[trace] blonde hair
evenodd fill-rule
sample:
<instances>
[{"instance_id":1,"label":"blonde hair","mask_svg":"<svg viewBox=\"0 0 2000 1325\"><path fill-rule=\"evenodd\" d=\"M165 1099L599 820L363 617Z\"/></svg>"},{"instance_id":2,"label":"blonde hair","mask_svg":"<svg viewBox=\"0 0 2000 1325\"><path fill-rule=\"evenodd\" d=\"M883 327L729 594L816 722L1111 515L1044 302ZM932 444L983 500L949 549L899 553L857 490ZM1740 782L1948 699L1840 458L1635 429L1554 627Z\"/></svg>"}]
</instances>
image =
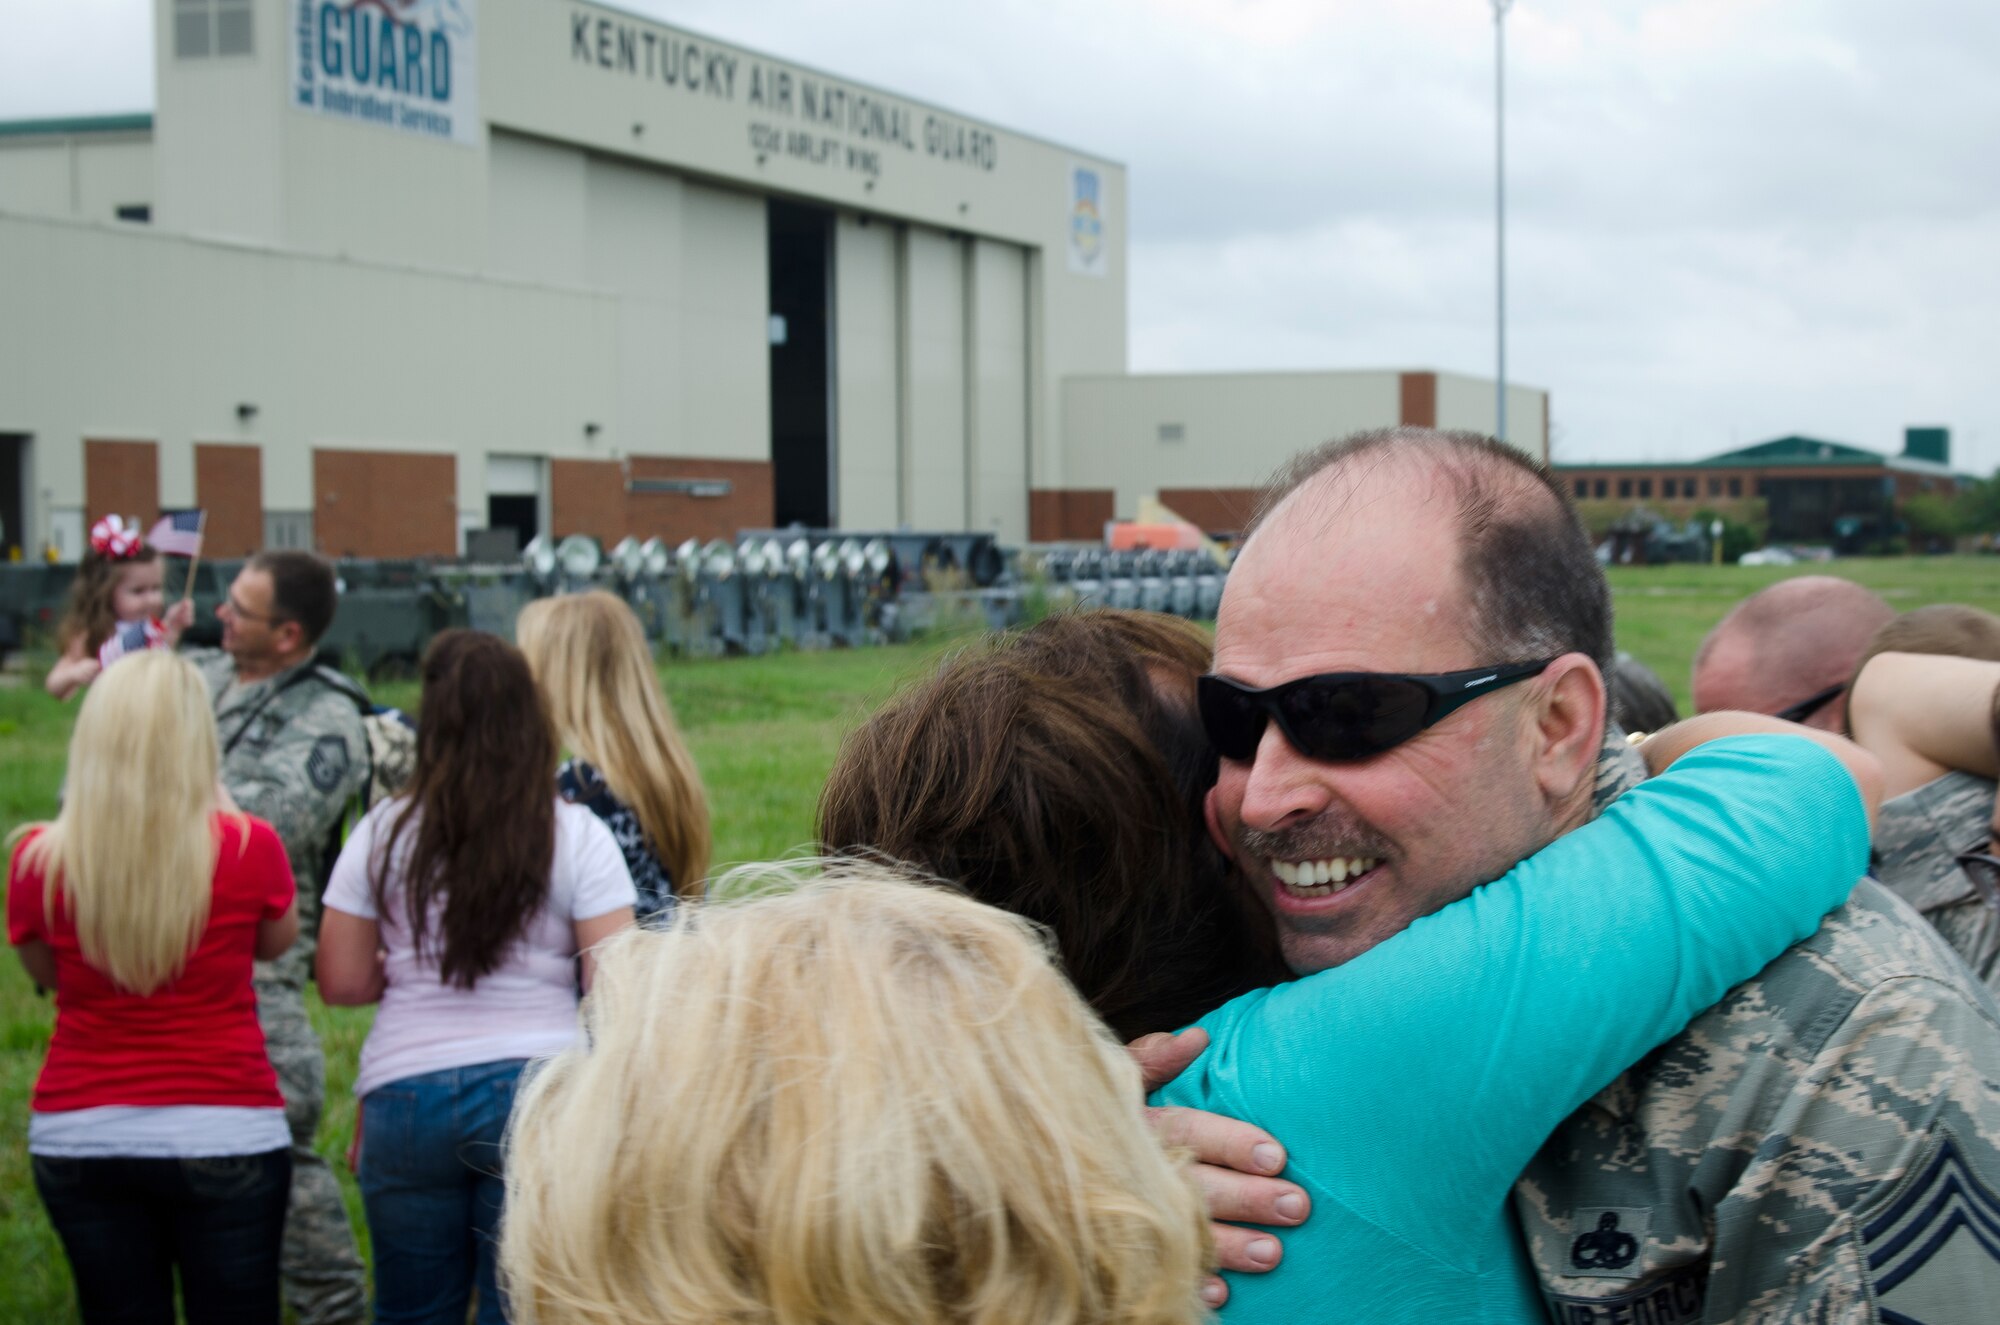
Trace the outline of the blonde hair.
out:
<instances>
[{"instance_id":1,"label":"blonde hair","mask_svg":"<svg viewBox=\"0 0 2000 1325\"><path fill-rule=\"evenodd\" d=\"M586 1009L587 1043L552 1059L524 1088L510 1124L501 1265L516 1318L556 1325L665 1321L787 1325L1183 1324L1207 1318L1196 1294L1209 1251L1202 1207L1183 1164L1165 1154L1143 1119L1140 1078L1128 1057L1060 975L1039 931L1022 919L868 862L824 862L820 879L797 883L797 867L753 866L757 884L796 882L795 891L678 909L668 929L627 931L601 947Z\"/></svg>"},{"instance_id":2,"label":"blonde hair","mask_svg":"<svg viewBox=\"0 0 2000 1325\"><path fill-rule=\"evenodd\" d=\"M641 626L629 606L606 590L593 591L540 599L525 606L517 622L517 639L542 690L560 742L599 771L612 795L632 809L652 849L664 866L677 894L687 898L700 895L711 849L708 805L700 777L663 694Z\"/></svg>"},{"instance_id":3,"label":"blonde hair","mask_svg":"<svg viewBox=\"0 0 2000 1325\"><path fill-rule=\"evenodd\" d=\"M217 805L218 746L208 687L191 664L168 650L149 650L124 659L101 674L86 694L72 734L63 804L54 822L24 826L14 837L41 830L23 851L23 863L44 875L44 915L53 916L60 895L73 919L83 957L120 987L149 996L180 974L207 925L219 842L211 820ZM238 817L239 848L247 842L247 825Z\"/></svg>"}]
</instances>

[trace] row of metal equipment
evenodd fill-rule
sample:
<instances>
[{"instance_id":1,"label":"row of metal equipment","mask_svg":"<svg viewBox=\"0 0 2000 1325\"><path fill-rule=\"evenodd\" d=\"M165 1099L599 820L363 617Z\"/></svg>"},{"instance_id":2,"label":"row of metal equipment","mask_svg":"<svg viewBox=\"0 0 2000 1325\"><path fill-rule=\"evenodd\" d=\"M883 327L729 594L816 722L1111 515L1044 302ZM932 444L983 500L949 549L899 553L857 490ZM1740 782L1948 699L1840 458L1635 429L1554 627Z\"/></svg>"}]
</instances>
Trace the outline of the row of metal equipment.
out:
<instances>
[{"instance_id":1,"label":"row of metal equipment","mask_svg":"<svg viewBox=\"0 0 2000 1325\"><path fill-rule=\"evenodd\" d=\"M683 655L758 654L783 646L808 649L890 643L947 623L1003 628L1020 622L1039 596L1050 610L1090 604L1164 612L1194 619L1213 618L1227 569L1204 552L1054 548L1024 554L998 546L990 535L966 533L861 533L797 530L743 532L735 542L689 540L672 549L659 540L624 540L605 553L588 537L531 541L522 559L539 595L606 586L630 601L653 637Z\"/></svg>"},{"instance_id":2,"label":"row of metal equipment","mask_svg":"<svg viewBox=\"0 0 2000 1325\"><path fill-rule=\"evenodd\" d=\"M1006 628L1039 611L1091 604L1166 612L1197 619L1214 617L1226 568L1200 552L1117 552L1065 544L1020 550L1001 548L989 533L863 533L795 529L745 531L732 541L622 540L607 551L587 536L532 540L518 563L344 559L336 562L342 601L321 649L330 660L376 677L410 675L431 637L447 627L466 626L512 637L519 611L537 596L605 588L631 603L653 641L678 654L697 656L859 646L896 641L937 628ZM0 655L51 639L65 602L74 566L0 566ZM202 560L192 593L198 609L190 643L219 641L214 611L243 562L222 558Z\"/></svg>"}]
</instances>

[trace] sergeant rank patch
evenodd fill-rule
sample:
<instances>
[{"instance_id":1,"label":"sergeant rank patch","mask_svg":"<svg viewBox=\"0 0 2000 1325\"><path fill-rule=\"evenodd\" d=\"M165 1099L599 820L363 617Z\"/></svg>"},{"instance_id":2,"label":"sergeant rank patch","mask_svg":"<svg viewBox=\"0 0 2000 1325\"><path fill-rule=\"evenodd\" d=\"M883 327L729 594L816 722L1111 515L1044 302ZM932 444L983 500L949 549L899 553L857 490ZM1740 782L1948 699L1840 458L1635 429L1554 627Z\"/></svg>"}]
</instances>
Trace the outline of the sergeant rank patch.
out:
<instances>
[{"instance_id":1,"label":"sergeant rank patch","mask_svg":"<svg viewBox=\"0 0 2000 1325\"><path fill-rule=\"evenodd\" d=\"M2000 1255L2000 1198L1970 1165L1949 1133L1945 1133L1936 1153L1887 1208L1867 1221L1861 1230L1870 1278L1883 1325L1923 1325L1927 1320L1962 1320L1966 1291L1992 1282Z\"/></svg>"},{"instance_id":2,"label":"sergeant rank patch","mask_svg":"<svg viewBox=\"0 0 2000 1325\"><path fill-rule=\"evenodd\" d=\"M330 734L317 738L306 762L306 771L313 786L322 792L329 792L337 788L350 766L350 757L344 737Z\"/></svg>"}]
</instances>

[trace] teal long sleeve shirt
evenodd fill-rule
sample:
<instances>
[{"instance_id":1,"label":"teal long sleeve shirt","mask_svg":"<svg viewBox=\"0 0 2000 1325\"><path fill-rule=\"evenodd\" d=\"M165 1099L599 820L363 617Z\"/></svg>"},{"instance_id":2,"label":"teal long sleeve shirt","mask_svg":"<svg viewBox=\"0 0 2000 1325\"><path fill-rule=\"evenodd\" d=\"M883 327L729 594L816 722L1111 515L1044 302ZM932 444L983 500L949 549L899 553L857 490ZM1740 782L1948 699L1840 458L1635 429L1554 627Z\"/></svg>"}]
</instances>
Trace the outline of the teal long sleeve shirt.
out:
<instances>
[{"instance_id":1,"label":"teal long sleeve shirt","mask_svg":"<svg viewBox=\"0 0 2000 1325\"><path fill-rule=\"evenodd\" d=\"M1507 1205L1512 1183L1556 1125L1602 1086L1817 926L1867 869L1866 809L1846 769L1821 747L1796 736L1752 736L1707 743L1508 873L1343 966L1236 999L1202 1020L1212 1046L1153 1102L1195 1107L1257 1123L1288 1147L1288 1177L1311 1193L1312 1217L1287 1234L1284 1261L1269 1275L1232 1275L1224 1324L1396 1321L1496 1325L1546 1318Z\"/></svg>"}]
</instances>

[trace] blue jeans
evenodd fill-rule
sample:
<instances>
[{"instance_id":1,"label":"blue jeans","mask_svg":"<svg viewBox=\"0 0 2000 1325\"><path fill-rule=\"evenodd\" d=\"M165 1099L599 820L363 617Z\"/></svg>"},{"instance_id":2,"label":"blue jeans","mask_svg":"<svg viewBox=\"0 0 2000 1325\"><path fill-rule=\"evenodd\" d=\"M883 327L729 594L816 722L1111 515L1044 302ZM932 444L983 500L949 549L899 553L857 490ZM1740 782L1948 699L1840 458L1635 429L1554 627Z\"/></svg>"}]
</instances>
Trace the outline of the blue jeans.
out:
<instances>
[{"instance_id":1,"label":"blue jeans","mask_svg":"<svg viewBox=\"0 0 2000 1325\"><path fill-rule=\"evenodd\" d=\"M279 1318L279 1258L291 1172L290 1152L282 1149L267 1153L194 1159L32 1157L33 1178L71 1263L82 1319L89 1325L173 1325L175 1269L189 1325L277 1325Z\"/></svg>"},{"instance_id":2,"label":"blue jeans","mask_svg":"<svg viewBox=\"0 0 2000 1325\"><path fill-rule=\"evenodd\" d=\"M495 1272L496 1240L503 1199L501 1143L525 1060L513 1059L439 1071L393 1081L369 1093L362 1102L362 1141L358 1175L374 1251L377 1325L464 1325L471 1290L478 1285L478 1325L502 1325L506 1318Z\"/></svg>"}]
</instances>

